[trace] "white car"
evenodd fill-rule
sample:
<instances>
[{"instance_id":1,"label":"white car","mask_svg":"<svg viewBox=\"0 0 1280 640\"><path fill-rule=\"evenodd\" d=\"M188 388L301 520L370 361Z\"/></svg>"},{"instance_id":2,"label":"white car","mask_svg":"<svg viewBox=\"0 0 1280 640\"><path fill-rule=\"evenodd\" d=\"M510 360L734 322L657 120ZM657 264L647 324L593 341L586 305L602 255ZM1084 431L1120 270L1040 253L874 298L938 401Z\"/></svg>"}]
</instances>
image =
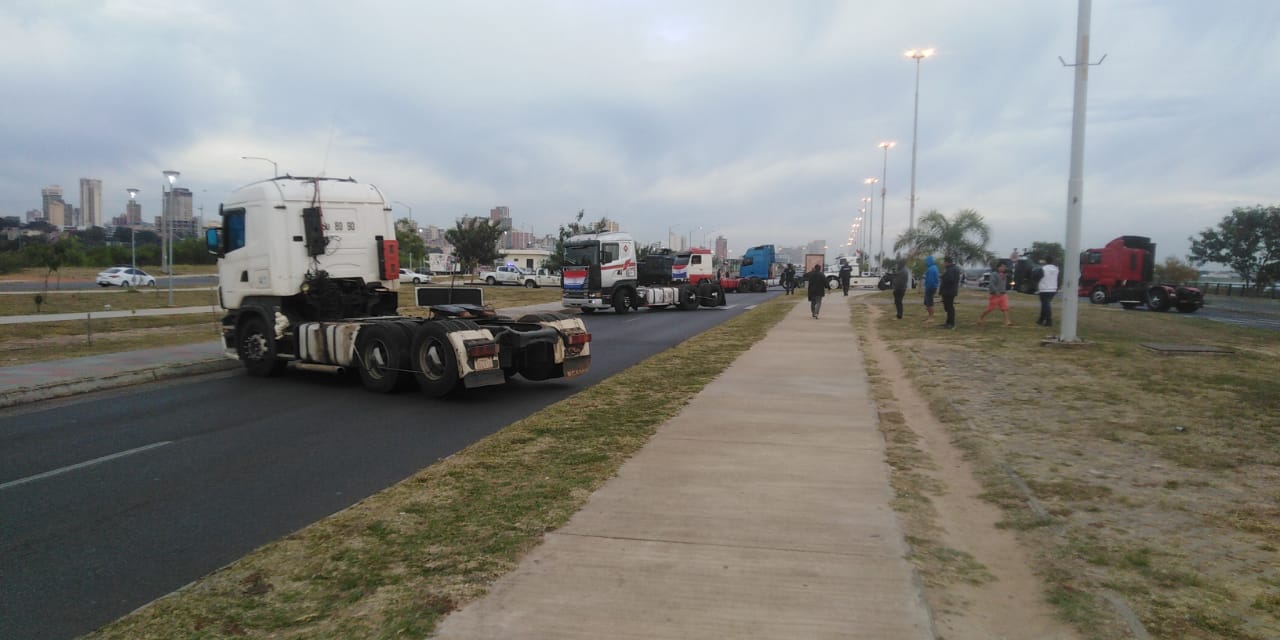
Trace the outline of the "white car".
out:
<instances>
[{"instance_id":1,"label":"white car","mask_svg":"<svg viewBox=\"0 0 1280 640\"><path fill-rule=\"evenodd\" d=\"M429 275L417 272L404 268L400 268L399 273L399 282L403 283L424 284L428 284L432 281Z\"/></svg>"},{"instance_id":2,"label":"white car","mask_svg":"<svg viewBox=\"0 0 1280 640\"><path fill-rule=\"evenodd\" d=\"M119 266L110 268L101 272L97 275L96 284L103 287L115 286L126 287L136 287L141 286L156 287L156 279L142 270L126 266Z\"/></svg>"}]
</instances>

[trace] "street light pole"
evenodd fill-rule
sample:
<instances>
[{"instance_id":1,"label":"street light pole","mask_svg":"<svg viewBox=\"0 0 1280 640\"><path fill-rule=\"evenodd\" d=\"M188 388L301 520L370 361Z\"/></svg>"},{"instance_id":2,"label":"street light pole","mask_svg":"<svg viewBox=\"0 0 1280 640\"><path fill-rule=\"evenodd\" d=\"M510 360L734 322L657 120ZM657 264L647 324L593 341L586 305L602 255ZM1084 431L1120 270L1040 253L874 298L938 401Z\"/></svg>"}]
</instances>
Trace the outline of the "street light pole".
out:
<instances>
[{"instance_id":1,"label":"street light pole","mask_svg":"<svg viewBox=\"0 0 1280 640\"><path fill-rule=\"evenodd\" d=\"M906 57L914 59L916 64L915 85L915 104L914 108L910 189L909 218L908 232L914 229L914 214L916 178L917 139L918 121L920 61L935 54L935 49L929 48L927 49L912 49L905 52Z\"/></svg>"},{"instance_id":2,"label":"street light pole","mask_svg":"<svg viewBox=\"0 0 1280 640\"><path fill-rule=\"evenodd\" d=\"M872 235L874 228L874 205L875 185L880 182L880 178L868 177L864 181L870 188L870 197L865 199L867 203L868 219L866 227L866 251L868 254L868 269L870 266L870 258L869 253L873 250Z\"/></svg>"},{"instance_id":3,"label":"street light pole","mask_svg":"<svg viewBox=\"0 0 1280 640\"><path fill-rule=\"evenodd\" d=\"M885 214L887 191L887 158L888 150L896 146L896 141L883 141L878 145L884 152L884 162L883 173L881 181L881 194L882 206L880 222L879 246L880 262L881 271L884 270L883 260L884 256L884 234Z\"/></svg>"},{"instance_id":4,"label":"street light pole","mask_svg":"<svg viewBox=\"0 0 1280 640\"><path fill-rule=\"evenodd\" d=\"M131 266L136 270L136 226L126 212L126 217L128 220L131 231ZM135 204L137 195L141 190L131 187L126 189L130 199L130 206Z\"/></svg>"},{"instance_id":5,"label":"street light pole","mask_svg":"<svg viewBox=\"0 0 1280 640\"><path fill-rule=\"evenodd\" d=\"M174 197L174 185L181 172L166 169L163 173L169 184L166 216L162 214L162 222L167 218L166 228L168 249L167 253L168 261L168 303L170 307L174 306L173 289L173 218L175 202Z\"/></svg>"},{"instance_id":6,"label":"street light pole","mask_svg":"<svg viewBox=\"0 0 1280 640\"><path fill-rule=\"evenodd\" d=\"M268 158L263 157L247 156L242 156L241 159L248 160L258 160L268 162L272 164L273 168L273 177L278 177L278 167L276 162Z\"/></svg>"}]
</instances>

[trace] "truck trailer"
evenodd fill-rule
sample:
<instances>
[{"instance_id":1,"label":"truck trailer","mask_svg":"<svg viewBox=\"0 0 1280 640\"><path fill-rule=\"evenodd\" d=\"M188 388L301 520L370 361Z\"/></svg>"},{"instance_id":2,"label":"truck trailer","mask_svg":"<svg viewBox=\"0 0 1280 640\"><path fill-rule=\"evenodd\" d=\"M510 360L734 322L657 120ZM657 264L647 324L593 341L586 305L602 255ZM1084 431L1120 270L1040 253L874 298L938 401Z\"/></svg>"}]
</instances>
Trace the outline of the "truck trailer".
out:
<instances>
[{"instance_id":1,"label":"truck trailer","mask_svg":"<svg viewBox=\"0 0 1280 640\"><path fill-rule=\"evenodd\" d=\"M617 313L627 313L633 309L673 307L686 310L726 305L724 291L715 280L709 250L702 249L670 254L658 254L637 258L635 241L629 234L621 232L576 235L565 240L562 265L563 292L562 305L587 313L611 308Z\"/></svg>"},{"instance_id":2,"label":"truck trailer","mask_svg":"<svg viewBox=\"0 0 1280 640\"><path fill-rule=\"evenodd\" d=\"M425 317L398 315L399 263L390 203L377 187L350 179L312 178L286 176L247 185L234 192L219 208L221 227L206 230L207 249L218 257L219 300L226 313L221 320L222 343L228 355L241 361L250 376L277 376L287 368L336 373L355 367L365 388L381 393L415 385L428 395L440 396L458 389L501 384L514 375L535 381L580 375L589 368L591 337L580 319L554 313L530 314L518 319L502 316L484 306L482 290L424 287L415 289L416 303L427 310Z\"/></svg>"}]
</instances>

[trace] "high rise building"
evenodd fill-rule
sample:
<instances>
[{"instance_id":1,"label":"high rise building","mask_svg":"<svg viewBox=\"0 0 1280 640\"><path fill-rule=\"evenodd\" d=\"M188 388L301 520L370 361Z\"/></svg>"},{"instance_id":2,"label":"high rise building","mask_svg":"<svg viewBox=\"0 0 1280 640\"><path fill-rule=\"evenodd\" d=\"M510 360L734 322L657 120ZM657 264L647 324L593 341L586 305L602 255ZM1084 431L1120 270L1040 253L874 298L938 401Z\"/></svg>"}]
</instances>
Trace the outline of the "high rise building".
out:
<instances>
[{"instance_id":1,"label":"high rise building","mask_svg":"<svg viewBox=\"0 0 1280 640\"><path fill-rule=\"evenodd\" d=\"M718 236L715 241L714 256L722 261L728 257L728 244L727 239L722 236Z\"/></svg>"},{"instance_id":2,"label":"high rise building","mask_svg":"<svg viewBox=\"0 0 1280 640\"><path fill-rule=\"evenodd\" d=\"M142 222L141 205L135 201L128 203L126 207L126 224L129 226L140 226Z\"/></svg>"},{"instance_id":3,"label":"high rise building","mask_svg":"<svg viewBox=\"0 0 1280 640\"><path fill-rule=\"evenodd\" d=\"M172 189L172 193L166 192L162 199L163 208L161 217L156 220L158 230L162 235L166 233L165 222L171 219L173 226L173 233L175 237L185 237L195 233L192 203L192 192L186 188L176 187Z\"/></svg>"},{"instance_id":4,"label":"high rise building","mask_svg":"<svg viewBox=\"0 0 1280 640\"><path fill-rule=\"evenodd\" d=\"M51 185L41 190L42 200L42 210L44 214L44 218L52 224L54 224L51 208L55 203L59 205L59 221L55 224L60 227L64 222L63 210L61 206L63 203L62 198L63 194L62 189L59 185Z\"/></svg>"},{"instance_id":5,"label":"high rise building","mask_svg":"<svg viewBox=\"0 0 1280 640\"><path fill-rule=\"evenodd\" d=\"M98 227L103 226L102 197L102 181L97 179L80 178L80 219L76 220L77 225L86 228Z\"/></svg>"},{"instance_id":6,"label":"high rise building","mask_svg":"<svg viewBox=\"0 0 1280 640\"><path fill-rule=\"evenodd\" d=\"M59 199L49 201L45 205L45 212L46 220L55 228L60 229L67 226L67 218L66 205Z\"/></svg>"},{"instance_id":7,"label":"high rise building","mask_svg":"<svg viewBox=\"0 0 1280 640\"><path fill-rule=\"evenodd\" d=\"M510 212L509 207L505 206L498 206L491 209L490 214L490 221L495 224L504 231L509 231L512 227Z\"/></svg>"}]
</instances>

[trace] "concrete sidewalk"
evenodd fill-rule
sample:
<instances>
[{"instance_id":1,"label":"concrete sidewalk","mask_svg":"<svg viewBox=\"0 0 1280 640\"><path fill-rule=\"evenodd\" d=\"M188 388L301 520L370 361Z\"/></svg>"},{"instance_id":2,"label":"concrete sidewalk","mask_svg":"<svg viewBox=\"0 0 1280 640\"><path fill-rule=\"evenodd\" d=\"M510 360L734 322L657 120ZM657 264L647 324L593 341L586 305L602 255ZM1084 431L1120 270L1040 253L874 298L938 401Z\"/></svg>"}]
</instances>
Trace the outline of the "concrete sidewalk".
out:
<instances>
[{"instance_id":1,"label":"concrete sidewalk","mask_svg":"<svg viewBox=\"0 0 1280 640\"><path fill-rule=\"evenodd\" d=\"M563 528L552 533L486 596L447 617L436 632L439 638L585 638L870 638L879 640L933 638L932 622L893 510L884 445L849 315L848 298L828 295L820 320L811 319L805 300L670 421Z\"/></svg>"}]
</instances>

